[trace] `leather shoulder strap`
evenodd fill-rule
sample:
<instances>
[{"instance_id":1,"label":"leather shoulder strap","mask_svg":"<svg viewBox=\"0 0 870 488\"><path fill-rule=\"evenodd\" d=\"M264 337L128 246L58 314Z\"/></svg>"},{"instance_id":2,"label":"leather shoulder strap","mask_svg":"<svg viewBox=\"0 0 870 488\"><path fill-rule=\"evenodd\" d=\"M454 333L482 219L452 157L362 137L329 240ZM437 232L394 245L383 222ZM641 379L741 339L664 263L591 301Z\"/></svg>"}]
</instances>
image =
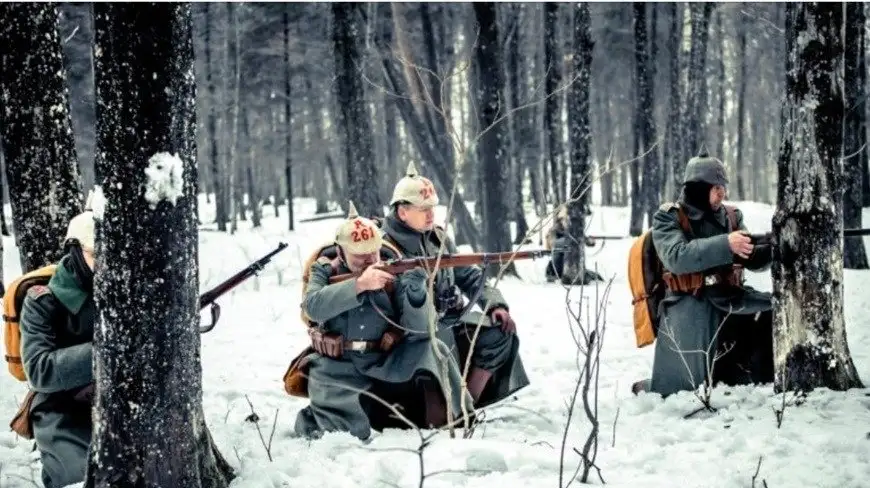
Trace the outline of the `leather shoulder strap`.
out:
<instances>
[{"instance_id":1,"label":"leather shoulder strap","mask_svg":"<svg viewBox=\"0 0 870 488\"><path fill-rule=\"evenodd\" d=\"M692 233L690 223L688 217L684 211L683 208L678 206L677 209L678 215L678 219L680 223L681 227L685 233L690 234Z\"/></svg>"},{"instance_id":2,"label":"leather shoulder strap","mask_svg":"<svg viewBox=\"0 0 870 488\"><path fill-rule=\"evenodd\" d=\"M736 208L732 206L726 205L725 204L725 208L728 220L730 224L730 231L734 231L737 230L738 226L736 211Z\"/></svg>"}]
</instances>

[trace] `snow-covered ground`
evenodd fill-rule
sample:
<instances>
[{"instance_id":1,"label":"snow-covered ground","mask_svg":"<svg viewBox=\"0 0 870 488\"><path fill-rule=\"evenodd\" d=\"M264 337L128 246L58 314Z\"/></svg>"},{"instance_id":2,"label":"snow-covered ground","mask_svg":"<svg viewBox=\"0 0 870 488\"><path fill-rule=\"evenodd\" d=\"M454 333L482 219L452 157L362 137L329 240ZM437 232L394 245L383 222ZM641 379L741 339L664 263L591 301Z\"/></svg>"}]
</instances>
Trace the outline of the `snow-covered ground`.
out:
<instances>
[{"instance_id":1,"label":"snow-covered ground","mask_svg":"<svg viewBox=\"0 0 870 488\"><path fill-rule=\"evenodd\" d=\"M655 395L631 396L630 383L649 374L653 348L635 348L626 267L630 238L593 249L588 262L606 277L616 277L606 305L607 323L601 362L598 466L608 486L709 488L768 487L870 487L870 397L864 389L844 393L820 391L811 394L802 406L788 408L781 428L777 428L774 410L782 402L770 386L717 389L713 402L719 411L683 419L700 404L691 394L679 394L665 401ZM307 343L299 315L301 265L315 245L332 237L337 220L298 224L296 232L286 232L286 213L275 218L271 207L265 208L264 228L251 231L245 222L237 235L206 231L200 232L201 280L203 291L284 240L291 245L261 275L221 300L222 318L217 328L202 337L205 411L217 445L240 474L232 487L417 487L421 471L415 454L389 448L417 449L419 438L411 431L387 431L366 445L345 434L334 434L313 442L291 437L295 415L306 403L283 393L282 377L290 361ZM453 439L441 433L424 454L426 473L449 470L426 478L426 487L558 486L562 438L566 420L566 405L577 379L576 352L565 310L565 293L560 285L544 282L544 261L526 261L518 264L523 280L506 279L499 285L510 303L522 341L521 350L532 384L506 403L489 410L487 420L471 440ZM845 309L851 351L861 377L870 382L869 271L845 271ZM7 431L0 433L0 485L4 488L40 486L39 461L32 444ZM624 234L627 228L628 208L595 208L589 232L595 234ZM589 429L579 405L565 443L565 484L579 460L572 448L581 448ZM0 374L0 420L8 423L26 389L8 374ZM749 228L760 231L770 230L771 206L741 202ZM252 413L246 395L257 412L265 439L277 420L270 461L254 424L244 421ZM18 257L12 239L5 239L5 280L9 283L19 272ZM749 276L754 287L770 289L769 273ZM296 202L297 219L313 213L313 201ZM210 222L211 208L202 204L203 222ZM590 286L585 293L594 299L596 290ZM752 480L761 459L757 481Z\"/></svg>"}]
</instances>

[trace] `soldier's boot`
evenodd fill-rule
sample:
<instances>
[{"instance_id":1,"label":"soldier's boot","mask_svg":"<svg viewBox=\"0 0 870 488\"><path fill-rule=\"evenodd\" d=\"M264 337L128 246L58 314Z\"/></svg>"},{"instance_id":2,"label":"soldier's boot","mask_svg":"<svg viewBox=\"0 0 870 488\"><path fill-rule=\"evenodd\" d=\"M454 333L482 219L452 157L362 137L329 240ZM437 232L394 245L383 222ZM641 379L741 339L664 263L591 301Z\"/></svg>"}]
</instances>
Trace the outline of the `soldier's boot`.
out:
<instances>
[{"instance_id":1,"label":"soldier's boot","mask_svg":"<svg viewBox=\"0 0 870 488\"><path fill-rule=\"evenodd\" d=\"M650 386L651 382L650 379L643 379L645 380L640 380L633 383L631 390L634 395L638 395L642 392L650 391Z\"/></svg>"},{"instance_id":2,"label":"soldier's boot","mask_svg":"<svg viewBox=\"0 0 870 488\"><path fill-rule=\"evenodd\" d=\"M442 394L438 389L429 383L423 390L425 415L425 426L438 428L447 424L447 406Z\"/></svg>"},{"instance_id":3,"label":"soldier's boot","mask_svg":"<svg viewBox=\"0 0 870 488\"><path fill-rule=\"evenodd\" d=\"M476 406L484 390L492 376L492 372L478 367L473 367L469 372L467 380L467 386L469 393L472 397L473 400Z\"/></svg>"}]
</instances>

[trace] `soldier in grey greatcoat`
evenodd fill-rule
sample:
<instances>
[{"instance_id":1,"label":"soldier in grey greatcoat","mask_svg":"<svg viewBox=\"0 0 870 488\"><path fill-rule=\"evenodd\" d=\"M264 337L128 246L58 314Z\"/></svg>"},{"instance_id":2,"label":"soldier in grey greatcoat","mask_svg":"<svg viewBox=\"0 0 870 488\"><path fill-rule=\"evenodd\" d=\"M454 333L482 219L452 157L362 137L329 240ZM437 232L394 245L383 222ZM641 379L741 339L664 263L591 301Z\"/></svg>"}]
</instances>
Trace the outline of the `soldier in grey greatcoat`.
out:
<instances>
[{"instance_id":1,"label":"soldier in grey greatcoat","mask_svg":"<svg viewBox=\"0 0 870 488\"><path fill-rule=\"evenodd\" d=\"M36 393L29 412L36 444L41 454L43 485L47 488L58 488L84 480L88 449L92 434L91 404L93 395L92 353L93 332L96 315L93 297L94 235L93 212L87 211L72 219L68 227L67 244L68 253L61 259L47 286L35 285L29 288L23 303L20 324L22 361L30 389Z\"/></svg>"},{"instance_id":2,"label":"soldier in grey greatcoat","mask_svg":"<svg viewBox=\"0 0 870 488\"><path fill-rule=\"evenodd\" d=\"M465 360L478 323L482 324L471 351L471 367L468 372L467 387L479 408L501 400L530 384L519 353L519 342L514 321L509 312L509 307L500 291L486 283L481 266L471 266L439 269L435 279L434 290L442 341L450 346L460 370L465 372ZM390 203L392 211L383 219L382 226L387 238L407 257L436 256L443 241L445 254L457 253L456 247L443 230L434 224L434 207L440 202L431 181L419 175L411 162L404 177L396 184ZM473 297L480 291L477 303L485 312L463 312L464 296Z\"/></svg>"},{"instance_id":3,"label":"soldier in grey greatcoat","mask_svg":"<svg viewBox=\"0 0 870 488\"><path fill-rule=\"evenodd\" d=\"M694 290L680 290L671 282L659 309L661 319L656 341L651 379L634 383L633 392L648 390L666 396L683 390L693 390L703 384L723 383L729 385L773 382L772 303L770 294L758 291L742 283L742 268L757 271L767 270L771 263L771 246L754 246L747 235L742 212L733 207L737 227L732 227L724 203L728 181L723 163L716 158L701 155L690 160L686 166L682 194L678 202L664 204L654 215L652 229L653 243L666 271L685 278L684 283L692 273L702 286ZM688 218L691 232L687 235L681 226L678 209Z\"/></svg>"},{"instance_id":4,"label":"soldier in grey greatcoat","mask_svg":"<svg viewBox=\"0 0 870 488\"><path fill-rule=\"evenodd\" d=\"M436 354L449 357L450 353L444 344L430 339L428 325L436 317L432 301L427 291L427 271L419 268L395 276L378 267L383 243L382 236L374 221L358 216L351 202L348 218L338 229L335 241L339 251L334 259L322 255L311 267L309 281L302 304L305 313L317 325L308 329L315 352L305 358L310 404L298 414L295 429L300 436L317 437L328 431L344 431L364 440L370 436L372 429L379 430L385 426L401 426L384 419L389 415L379 403L360 391L376 395L392 403L395 399L403 408L403 414L420 427L443 426L447 419L442 380L446 375L454 418L461 418L464 399L466 412L473 412L471 397L459 395L461 377L458 369L447 362L447 375L442 374ZM330 276L364 270L359 277L331 284Z\"/></svg>"}]
</instances>

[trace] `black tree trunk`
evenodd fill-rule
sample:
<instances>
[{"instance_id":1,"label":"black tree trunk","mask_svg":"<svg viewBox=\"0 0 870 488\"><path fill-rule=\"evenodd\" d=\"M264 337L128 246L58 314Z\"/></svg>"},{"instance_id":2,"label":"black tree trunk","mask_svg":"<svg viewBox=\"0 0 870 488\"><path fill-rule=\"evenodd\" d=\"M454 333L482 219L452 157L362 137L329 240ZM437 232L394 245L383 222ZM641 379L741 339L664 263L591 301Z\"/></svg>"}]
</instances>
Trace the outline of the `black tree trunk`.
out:
<instances>
[{"instance_id":1,"label":"black tree trunk","mask_svg":"<svg viewBox=\"0 0 870 488\"><path fill-rule=\"evenodd\" d=\"M774 344L776 363L775 390L808 390L819 387L841 390L862 386L850 356L843 314L843 220L842 207L843 169L840 161L842 144L843 88L839 75L843 69L843 5L836 3L788 3L786 19L786 98L783 111L783 135L778 164L779 184L777 208L771 223L776 242L772 269L774 305Z\"/></svg>"},{"instance_id":2,"label":"black tree trunk","mask_svg":"<svg viewBox=\"0 0 870 488\"><path fill-rule=\"evenodd\" d=\"M227 487L234 474L213 444L202 411L200 340L198 331L197 190L195 124L195 87L191 16L189 4L150 4L96 3L95 8L95 77L97 89L97 144L96 177L106 196L105 214L97 228L98 262L95 277L95 299L101 314L94 333L95 425L87 471L85 487Z\"/></svg>"},{"instance_id":3,"label":"black tree trunk","mask_svg":"<svg viewBox=\"0 0 870 488\"><path fill-rule=\"evenodd\" d=\"M865 100L866 88L861 82L860 70L864 67L864 34L865 26L864 3L846 3L846 8L845 51L844 84L845 88L845 114L843 150L845 177L844 200L843 204L844 224L845 228L862 228L863 189L863 171L867 140L865 123L866 115ZM843 263L845 269L865 269L869 268L863 237L845 237Z\"/></svg>"},{"instance_id":4,"label":"black tree trunk","mask_svg":"<svg viewBox=\"0 0 870 488\"><path fill-rule=\"evenodd\" d=\"M333 23L333 37L336 75L335 86L336 102L340 115L338 123L343 136L342 141L346 158L347 186L347 196L355 205L361 215L370 217L383 216L384 212L379 197L379 176L374 161L373 141L374 137L370 118L364 97L363 80L361 75L362 57L361 43L363 38L361 15L358 10L362 8L360 3L332 3Z\"/></svg>"},{"instance_id":5,"label":"black tree trunk","mask_svg":"<svg viewBox=\"0 0 870 488\"><path fill-rule=\"evenodd\" d=\"M498 26L496 20L496 4L491 2L474 3L475 16L479 26L479 37L474 50L473 59L479 79L475 85L479 88L478 98L481 102L478 118L480 128L486 131L481 137L476 147L476 158L487 178L483 181L485 190L481 194L483 215L485 250L492 252L510 251L512 249L509 223L509 210L506 197L510 170L509 165L501 163L506 159L505 151L509 143L509 127L506 118L499 119L506 112L503 94L505 87L499 44ZM517 274L514 264L510 263L504 270L504 274ZM500 266L495 264L492 268L497 273Z\"/></svg>"},{"instance_id":6,"label":"black tree trunk","mask_svg":"<svg viewBox=\"0 0 870 488\"><path fill-rule=\"evenodd\" d=\"M4 107L0 112L0 133L2 137L14 229L20 251L22 272L26 272L57 261L63 254L62 245L70 219L82 210L81 184L71 123L70 108L58 26L58 16L55 6L49 3L3 3L0 7L0 54L3 66L0 70L0 98Z\"/></svg>"},{"instance_id":7,"label":"black tree trunk","mask_svg":"<svg viewBox=\"0 0 870 488\"><path fill-rule=\"evenodd\" d=\"M585 216L592 188L591 168L589 100L590 75L594 43L590 33L590 16L588 3L577 3L573 18L573 35L572 50L574 54L572 61L573 66L572 75L576 80L569 89L567 100L571 168L570 187L570 197L568 207L568 232L570 236L564 264L565 268L561 278L564 284L585 283Z\"/></svg>"}]
</instances>

